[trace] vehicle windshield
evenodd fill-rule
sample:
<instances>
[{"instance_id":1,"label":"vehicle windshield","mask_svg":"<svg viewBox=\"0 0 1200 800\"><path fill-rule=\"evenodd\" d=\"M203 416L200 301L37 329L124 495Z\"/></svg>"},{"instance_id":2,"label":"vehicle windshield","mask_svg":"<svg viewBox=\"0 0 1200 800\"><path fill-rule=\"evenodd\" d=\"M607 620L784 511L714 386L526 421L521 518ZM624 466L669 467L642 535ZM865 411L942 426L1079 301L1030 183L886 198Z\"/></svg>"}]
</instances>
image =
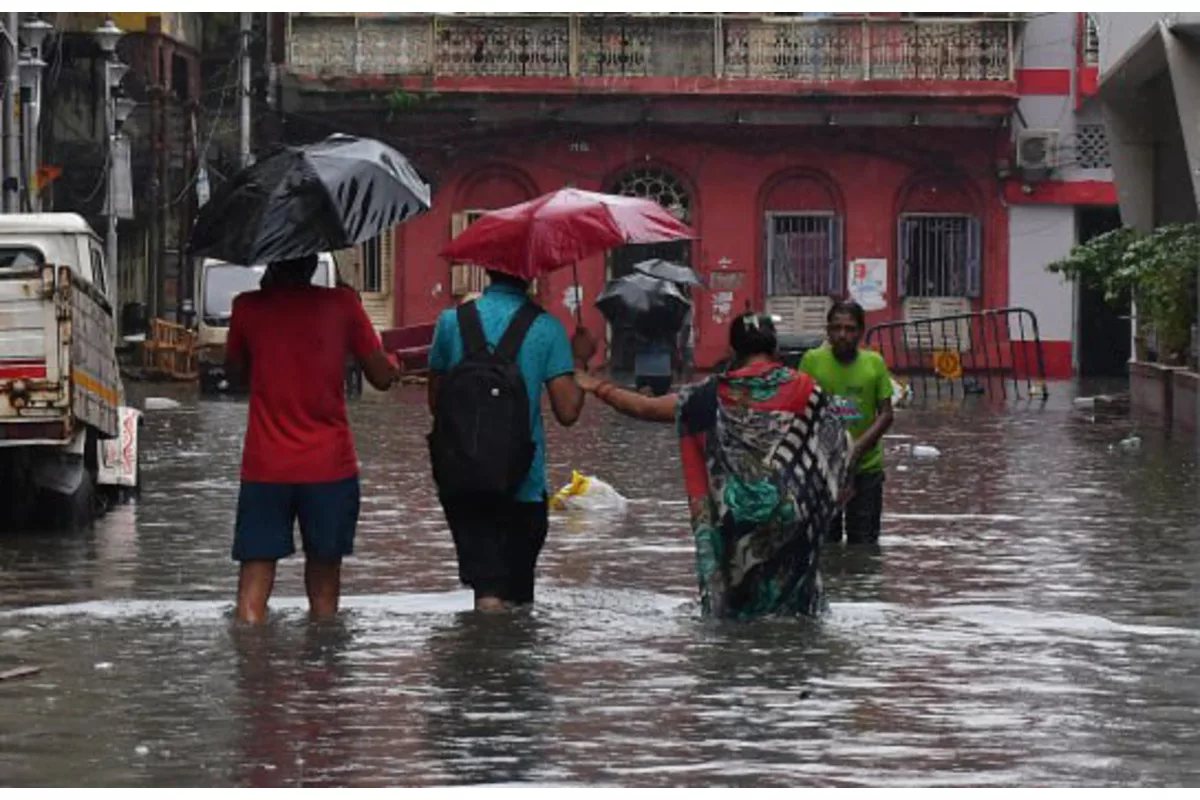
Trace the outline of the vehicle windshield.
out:
<instances>
[{"instance_id":1,"label":"vehicle windshield","mask_svg":"<svg viewBox=\"0 0 1200 800\"><path fill-rule=\"evenodd\" d=\"M214 264L205 268L203 307L200 312L208 322L227 323L231 315L234 298L240 293L258 289L265 270L264 266L247 267L233 264ZM319 286L329 286L330 262L323 258L318 262L318 266L313 276L312 283Z\"/></svg>"},{"instance_id":2,"label":"vehicle windshield","mask_svg":"<svg viewBox=\"0 0 1200 800\"><path fill-rule=\"evenodd\" d=\"M203 306L201 313L206 320L227 321L231 315L234 298L239 294L257 289L265 270L263 266L251 267L228 264L207 266L205 273Z\"/></svg>"},{"instance_id":3,"label":"vehicle windshield","mask_svg":"<svg viewBox=\"0 0 1200 800\"><path fill-rule=\"evenodd\" d=\"M20 270L32 267L41 267L44 263L44 255L35 248L27 247L0 246L0 270Z\"/></svg>"}]
</instances>

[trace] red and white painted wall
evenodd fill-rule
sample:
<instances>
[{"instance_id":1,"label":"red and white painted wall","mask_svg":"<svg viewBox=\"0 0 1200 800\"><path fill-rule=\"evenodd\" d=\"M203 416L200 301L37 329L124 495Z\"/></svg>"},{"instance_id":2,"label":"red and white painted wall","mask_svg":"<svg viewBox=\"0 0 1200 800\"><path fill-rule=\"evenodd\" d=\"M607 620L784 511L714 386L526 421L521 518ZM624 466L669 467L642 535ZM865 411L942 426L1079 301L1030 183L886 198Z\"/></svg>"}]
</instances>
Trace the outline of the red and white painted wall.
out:
<instances>
[{"instance_id":1,"label":"red and white painted wall","mask_svg":"<svg viewBox=\"0 0 1200 800\"><path fill-rule=\"evenodd\" d=\"M1050 377L1070 377L1078 367L1079 298L1075 286L1046 271L1046 265L1065 256L1078 241L1078 215L1089 207L1117 205L1106 138L1098 102L1092 99L1097 85L1098 56L1097 39L1083 13L1035 14L1024 29L1017 83L1021 97L1011 127L1016 152L1023 138L1045 132L1052 145L1050 174L1036 179L1023 179L1014 159L1011 176L1005 181L1004 200L1008 210L1009 302L1029 309L1037 315Z\"/></svg>"},{"instance_id":2,"label":"red and white painted wall","mask_svg":"<svg viewBox=\"0 0 1200 800\"><path fill-rule=\"evenodd\" d=\"M1009 306L1028 307L1038 318L1049 378L1066 378L1077 372L1080 308L1075 287L1046 272L1047 264L1066 255L1078 239L1080 211L1089 207L1116 206L1103 123L1095 100L1097 57L1083 14L1033 14L1021 29L1013 80L955 81L883 84L852 80L823 85L829 97L817 105L778 82L710 82L716 89L699 94L703 81L681 85L675 78L644 78L625 90L654 98L655 125L608 123L567 133L552 123L522 135L496 135L485 153L463 154L441 175L433 210L356 254L354 270L367 278L362 294L379 325L422 325L476 286L480 275L447 263L437 254L476 214L568 185L595 190L640 192L680 211L702 238L684 257L709 280L711 289L698 299L696 364L707 367L725 357L728 320L745 307L772 308L798 326L820 330L828 297L846 294L852 261L877 272L884 296L868 324ZM565 103L561 79L521 77L501 86L490 79L440 79L446 91L497 92L517 85L551 105ZM616 268L612 258L597 257L579 265L584 323L597 330L605 327L591 303ZM572 319L570 270L540 282L540 300L565 321ZM1037 155L1039 143L1047 155L1043 171L1031 171L1017 150ZM726 122L690 126L686 120L719 113ZM386 88L397 80L385 75L371 78ZM1018 111L1009 117L1015 91Z\"/></svg>"}]
</instances>

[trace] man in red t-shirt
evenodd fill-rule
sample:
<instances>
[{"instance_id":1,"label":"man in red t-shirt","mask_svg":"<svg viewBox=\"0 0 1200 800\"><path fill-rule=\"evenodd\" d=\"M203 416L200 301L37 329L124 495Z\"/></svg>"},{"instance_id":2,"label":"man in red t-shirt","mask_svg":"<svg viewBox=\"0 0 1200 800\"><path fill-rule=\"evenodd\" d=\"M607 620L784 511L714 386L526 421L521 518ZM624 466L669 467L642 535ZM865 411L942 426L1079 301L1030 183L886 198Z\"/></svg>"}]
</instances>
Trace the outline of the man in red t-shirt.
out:
<instances>
[{"instance_id":1,"label":"man in red t-shirt","mask_svg":"<svg viewBox=\"0 0 1200 800\"><path fill-rule=\"evenodd\" d=\"M398 379L398 371L384 352L379 339L356 296L347 290L314 286L310 283L318 263L316 255L270 265L266 287L236 296L227 343L227 370L235 377L249 376L250 400L232 557L241 563L236 614L240 622L263 622L279 559L294 554L293 528L298 521L306 557L305 580L312 618L336 615L340 597L341 558L352 553L360 500L357 457L347 419L344 390L344 368L347 354L361 362L366 379L377 389L386 390Z\"/></svg>"}]
</instances>

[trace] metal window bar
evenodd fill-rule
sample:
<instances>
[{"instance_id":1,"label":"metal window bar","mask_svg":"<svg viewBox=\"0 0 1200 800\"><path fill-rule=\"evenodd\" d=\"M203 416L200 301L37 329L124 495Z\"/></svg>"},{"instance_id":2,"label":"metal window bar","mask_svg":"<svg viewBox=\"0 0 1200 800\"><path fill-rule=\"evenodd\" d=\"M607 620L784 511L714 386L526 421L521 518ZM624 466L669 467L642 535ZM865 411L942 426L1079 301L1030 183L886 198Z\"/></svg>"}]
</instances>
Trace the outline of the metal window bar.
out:
<instances>
[{"instance_id":1,"label":"metal window bar","mask_svg":"<svg viewBox=\"0 0 1200 800\"><path fill-rule=\"evenodd\" d=\"M960 215L905 214L901 216L898 228L900 295L906 297L979 297L982 289L982 233L979 221L972 217Z\"/></svg>"},{"instance_id":2,"label":"metal window bar","mask_svg":"<svg viewBox=\"0 0 1200 800\"><path fill-rule=\"evenodd\" d=\"M382 291L382 240L377 237L366 242L362 246L362 257L363 276L362 292L367 293L377 293Z\"/></svg>"},{"instance_id":3,"label":"metal window bar","mask_svg":"<svg viewBox=\"0 0 1200 800\"><path fill-rule=\"evenodd\" d=\"M842 262L842 220L831 212L801 214L771 213L767 214L767 296L808 296L841 295L844 289Z\"/></svg>"}]
</instances>

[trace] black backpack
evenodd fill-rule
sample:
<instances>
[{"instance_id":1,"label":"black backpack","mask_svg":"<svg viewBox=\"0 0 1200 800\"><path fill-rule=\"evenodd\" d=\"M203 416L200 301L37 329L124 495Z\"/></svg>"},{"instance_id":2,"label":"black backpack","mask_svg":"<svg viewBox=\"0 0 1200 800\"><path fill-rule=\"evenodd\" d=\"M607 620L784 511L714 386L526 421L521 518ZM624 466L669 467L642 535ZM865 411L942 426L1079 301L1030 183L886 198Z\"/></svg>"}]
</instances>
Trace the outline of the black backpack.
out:
<instances>
[{"instance_id":1,"label":"black backpack","mask_svg":"<svg viewBox=\"0 0 1200 800\"><path fill-rule=\"evenodd\" d=\"M535 452L530 421L530 403L526 383L515 361L528 331L543 310L530 302L519 309L494 351L489 350L475 301L458 306L457 317L464 347L464 359L441 378L429 442L433 475L441 498L485 503L513 497L528 474Z\"/></svg>"}]
</instances>

